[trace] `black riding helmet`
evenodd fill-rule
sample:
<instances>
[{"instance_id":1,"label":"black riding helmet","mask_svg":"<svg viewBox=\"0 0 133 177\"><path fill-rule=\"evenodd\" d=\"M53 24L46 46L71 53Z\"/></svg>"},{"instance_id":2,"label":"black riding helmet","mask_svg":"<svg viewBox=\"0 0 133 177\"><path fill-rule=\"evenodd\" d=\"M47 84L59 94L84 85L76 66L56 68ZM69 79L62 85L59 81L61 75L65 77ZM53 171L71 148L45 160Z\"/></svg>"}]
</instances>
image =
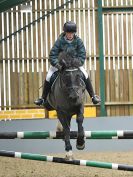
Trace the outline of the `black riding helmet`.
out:
<instances>
[{"instance_id":1,"label":"black riding helmet","mask_svg":"<svg viewBox=\"0 0 133 177\"><path fill-rule=\"evenodd\" d=\"M69 21L65 23L63 27L64 32L71 32L76 33L77 31L77 27L75 23L71 21Z\"/></svg>"}]
</instances>

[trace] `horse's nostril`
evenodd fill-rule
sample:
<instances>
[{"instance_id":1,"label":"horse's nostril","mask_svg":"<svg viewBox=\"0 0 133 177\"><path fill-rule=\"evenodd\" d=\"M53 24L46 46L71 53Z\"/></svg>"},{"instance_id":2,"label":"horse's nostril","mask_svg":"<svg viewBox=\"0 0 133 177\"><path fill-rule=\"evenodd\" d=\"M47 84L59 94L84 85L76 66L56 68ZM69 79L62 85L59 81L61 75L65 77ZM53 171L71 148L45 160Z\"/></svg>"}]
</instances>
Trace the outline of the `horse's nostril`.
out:
<instances>
[{"instance_id":1,"label":"horse's nostril","mask_svg":"<svg viewBox=\"0 0 133 177\"><path fill-rule=\"evenodd\" d=\"M69 97L71 100L75 100L80 97L76 95L71 95Z\"/></svg>"},{"instance_id":2,"label":"horse's nostril","mask_svg":"<svg viewBox=\"0 0 133 177\"><path fill-rule=\"evenodd\" d=\"M69 97L71 100L75 98L73 96L69 96Z\"/></svg>"}]
</instances>

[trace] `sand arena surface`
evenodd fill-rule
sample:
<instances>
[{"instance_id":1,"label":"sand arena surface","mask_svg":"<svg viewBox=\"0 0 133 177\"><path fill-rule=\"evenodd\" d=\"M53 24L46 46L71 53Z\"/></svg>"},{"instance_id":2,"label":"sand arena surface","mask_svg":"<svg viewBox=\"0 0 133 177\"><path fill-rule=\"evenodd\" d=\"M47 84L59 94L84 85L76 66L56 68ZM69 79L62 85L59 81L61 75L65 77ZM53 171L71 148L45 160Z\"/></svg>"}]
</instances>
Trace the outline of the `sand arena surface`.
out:
<instances>
[{"instance_id":1,"label":"sand arena surface","mask_svg":"<svg viewBox=\"0 0 133 177\"><path fill-rule=\"evenodd\" d=\"M63 164L52 163L48 162L36 161L20 159L10 158L4 157L0 157L0 177L133 177L133 172L121 171L108 169L104 169L91 167L80 166ZM92 153L88 153L80 151L78 152L80 153L74 153L74 155L75 159L79 159L92 160L107 162L133 165L133 152L105 152L101 153L101 152ZM64 154L48 154L46 155L51 155L59 157L64 157Z\"/></svg>"}]
</instances>

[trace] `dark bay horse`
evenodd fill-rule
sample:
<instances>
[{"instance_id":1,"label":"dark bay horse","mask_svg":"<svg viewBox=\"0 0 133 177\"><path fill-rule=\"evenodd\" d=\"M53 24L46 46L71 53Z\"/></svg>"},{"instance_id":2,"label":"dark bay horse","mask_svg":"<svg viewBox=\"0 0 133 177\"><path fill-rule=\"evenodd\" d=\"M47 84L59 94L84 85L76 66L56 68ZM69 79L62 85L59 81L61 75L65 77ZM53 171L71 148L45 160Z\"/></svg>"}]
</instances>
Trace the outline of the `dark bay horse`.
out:
<instances>
[{"instance_id":1,"label":"dark bay horse","mask_svg":"<svg viewBox=\"0 0 133 177\"><path fill-rule=\"evenodd\" d=\"M65 149L67 152L66 158L71 159L72 155L72 147L70 143L70 124L72 116L76 114L76 120L78 127L78 131L76 147L80 150L84 149L85 145L84 136L84 130L82 125L83 123L84 115L83 117L84 109L84 100L85 84L82 78L83 78L83 74L78 67L82 65L81 64L79 60L75 58L71 57L71 53L62 52L59 56L59 62L62 67L62 70L60 71L56 80L52 87L50 94L48 96L48 103L56 110L58 118L63 128L64 137L65 145Z\"/></svg>"}]
</instances>

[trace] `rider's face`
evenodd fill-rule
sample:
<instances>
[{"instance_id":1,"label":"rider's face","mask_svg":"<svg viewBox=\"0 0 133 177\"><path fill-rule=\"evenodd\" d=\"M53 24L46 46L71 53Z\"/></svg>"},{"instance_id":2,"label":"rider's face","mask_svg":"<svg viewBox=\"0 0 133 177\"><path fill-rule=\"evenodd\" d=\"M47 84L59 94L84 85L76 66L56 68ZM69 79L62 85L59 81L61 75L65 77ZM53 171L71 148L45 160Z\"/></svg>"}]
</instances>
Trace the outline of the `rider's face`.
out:
<instances>
[{"instance_id":1,"label":"rider's face","mask_svg":"<svg viewBox=\"0 0 133 177\"><path fill-rule=\"evenodd\" d=\"M72 32L66 32L66 38L71 41L71 39L72 41L74 37L74 33Z\"/></svg>"}]
</instances>

